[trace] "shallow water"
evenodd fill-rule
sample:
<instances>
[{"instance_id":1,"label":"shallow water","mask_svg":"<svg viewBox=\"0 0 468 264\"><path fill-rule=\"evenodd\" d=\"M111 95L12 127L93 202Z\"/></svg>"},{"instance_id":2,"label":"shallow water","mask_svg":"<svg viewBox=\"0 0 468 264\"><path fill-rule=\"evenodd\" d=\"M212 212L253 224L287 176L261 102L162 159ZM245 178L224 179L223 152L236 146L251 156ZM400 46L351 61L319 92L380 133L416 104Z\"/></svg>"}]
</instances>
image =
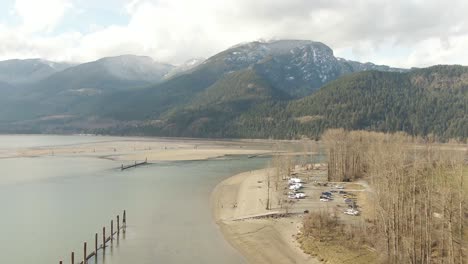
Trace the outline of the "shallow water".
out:
<instances>
[{"instance_id":1,"label":"shallow water","mask_svg":"<svg viewBox=\"0 0 468 264\"><path fill-rule=\"evenodd\" d=\"M82 260L84 240L88 242L89 252L94 248L94 234L98 232L100 242L103 225L110 230L110 220L126 208L128 227L126 233L107 250L104 259L101 251L98 257L89 263L236 263L242 263L243 259L223 238L211 216L209 200L212 189L221 181L231 175L244 171L261 168L265 165L266 159L248 159L244 157L234 157L230 159L186 162L169 162L154 164L124 171L119 170L120 163L102 159L83 157L0 158L0 263L56 263L60 260L70 264L70 252L75 251L76 261ZM106 137L68 137L68 140L58 136L0 136L0 149L14 148L16 140L20 147L74 144L106 140Z\"/></svg>"}]
</instances>

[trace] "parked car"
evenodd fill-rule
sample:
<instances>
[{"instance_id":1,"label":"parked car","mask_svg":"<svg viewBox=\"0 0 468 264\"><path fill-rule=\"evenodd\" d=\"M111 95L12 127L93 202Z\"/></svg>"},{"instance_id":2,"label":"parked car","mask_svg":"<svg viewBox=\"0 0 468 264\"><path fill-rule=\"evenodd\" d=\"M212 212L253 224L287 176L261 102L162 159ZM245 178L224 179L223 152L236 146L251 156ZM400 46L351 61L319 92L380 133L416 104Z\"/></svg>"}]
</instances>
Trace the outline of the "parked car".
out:
<instances>
[{"instance_id":1,"label":"parked car","mask_svg":"<svg viewBox=\"0 0 468 264\"><path fill-rule=\"evenodd\" d=\"M327 198L320 198L320 201L326 202L331 201Z\"/></svg>"},{"instance_id":2,"label":"parked car","mask_svg":"<svg viewBox=\"0 0 468 264\"><path fill-rule=\"evenodd\" d=\"M301 179L297 178L290 178L288 181L289 184L294 184L301 183L302 181Z\"/></svg>"},{"instance_id":3,"label":"parked car","mask_svg":"<svg viewBox=\"0 0 468 264\"><path fill-rule=\"evenodd\" d=\"M302 188L302 184L299 183L289 186L289 190L294 190L294 191L298 190Z\"/></svg>"},{"instance_id":4,"label":"parked car","mask_svg":"<svg viewBox=\"0 0 468 264\"><path fill-rule=\"evenodd\" d=\"M307 196L303 193L295 193L291 194L288 194L288 198L291 199L302 199L306 197Z\"/></svg>"},{"instance_id":5,"label":"parked car","mask_svg":"<svg viewBox=\"0 0 468 264\"><path fill-rule=\"evenodd\" d=\"M346 209L348 210L344 211L345 214L350 215L356 216L359 215L360 212L358 210L352 209Z\"/></svg>"},{"instance_id":6,"label":"parked car","mask_svg":"<svg viewBox=\"0 0 468 264\"><path fill-rule=\"evenodd\" d=\"M321 197L320 195L320 199L327 199L328 201L333 200L333 198L329 196L326 196L322 195Z\"/></svg>"},{"instance_id":7,"label":"parked car","mask_svg":"<svg viewBox=\"0 0 468 264\"><path fill-rule=\"evenodd\" d=\"M307 196L303 193L296 193L295 195L296 199L302 199L306 197Z\"/></svg>"}]
</instances>

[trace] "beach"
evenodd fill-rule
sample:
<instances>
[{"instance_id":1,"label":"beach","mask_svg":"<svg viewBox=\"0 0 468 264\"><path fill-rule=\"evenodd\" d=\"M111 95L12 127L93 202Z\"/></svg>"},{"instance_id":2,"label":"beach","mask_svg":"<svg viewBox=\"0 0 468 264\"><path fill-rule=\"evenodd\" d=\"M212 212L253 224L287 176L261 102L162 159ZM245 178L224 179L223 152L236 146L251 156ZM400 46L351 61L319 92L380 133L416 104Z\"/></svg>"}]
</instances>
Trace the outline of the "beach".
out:
<instances>
[{"instance_id":1,"label":"beach","mask_svg":"<svg viewBox=\"0 0 468 264\"><path fill-rule=\"evenodd\" d=\"M110 140L103 138L103 140L95 142L52 146L47 146L20 148L0 150L0 158L34 157L51 156L75 156L94 157L120 161L125 162L142 161L147 160L148 162L169 161L187 161L213 159L231 155L250 155L255 156L272 154L274 142L260 141L245 141L184 139L146 138L114 138Z\"/></svg>"},{"instance_id":2,"label":"beach","mask_svg":"<svg viewBox=\"0 0 468 264\"><path fill-rule=\"evenodd\" d=\"M271 169L262 170L250 171L233 176L219 183L214 190L211 197L213 216L226 240L245 257L248 263L319 263L319 261L301 250L295 237L300 230L302 219L300 214L287 217L266 217L270 215L280 213L284 210L277 208L282 195L282 188L277 189L270 185L270 198L271 210L266 210L266 202L268 198L267 187L268 175L273 173Z\"/></svg>"}]
</instances>

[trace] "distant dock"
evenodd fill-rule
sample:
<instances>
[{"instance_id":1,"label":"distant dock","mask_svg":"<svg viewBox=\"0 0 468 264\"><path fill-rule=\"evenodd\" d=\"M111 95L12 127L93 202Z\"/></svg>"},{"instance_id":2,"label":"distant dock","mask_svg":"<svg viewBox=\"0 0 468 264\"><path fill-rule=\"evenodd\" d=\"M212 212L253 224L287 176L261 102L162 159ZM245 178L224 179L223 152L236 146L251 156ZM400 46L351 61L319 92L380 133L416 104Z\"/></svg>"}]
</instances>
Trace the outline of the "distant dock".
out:
<instances>
[{"instance_id":1,"label":"distant dock","mask_svg":"<svg viewBox=\"0 0 468 264\"><path fill-rule=\"evenodd\" d=\"M133 168L144 165L147 165L148 163L146 158L145 161L141 162L139 162L135 161L134 164L126 165L122 164L121 167L121 171L128 169Z\"/></svg>"}]
</instances>

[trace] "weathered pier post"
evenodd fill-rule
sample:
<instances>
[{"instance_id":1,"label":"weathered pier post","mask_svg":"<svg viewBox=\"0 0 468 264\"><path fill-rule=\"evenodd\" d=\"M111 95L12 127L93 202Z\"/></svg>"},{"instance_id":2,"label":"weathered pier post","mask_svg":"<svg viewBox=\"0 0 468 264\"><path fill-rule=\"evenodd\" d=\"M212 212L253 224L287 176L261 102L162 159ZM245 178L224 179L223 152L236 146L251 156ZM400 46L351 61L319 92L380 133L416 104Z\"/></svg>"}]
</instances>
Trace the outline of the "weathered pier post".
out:
<instances>
[{"instance_id":1,"label":"weathered pier post","mask_svg":"<svg viewBox=\"0 0 468 264\"><path fill-rule=\"evenodd\" d=\"M125 230L126 227L126 210L124 210L123 213L123 226Z\"/></svg>"},{"instance_id":2,"label":"weathered pier post","mask_svg":"<svg viewBox=\"0 0 468 264\"><path fill-rule=\"evenodd\" d=\"M98 250L98 233L95 233L95 255L97 258Z\"/></svg>"},{"instance_id":3,"label":"weathered pier post","mask_svg":"<svg viewBox=\"0 0 468 264\"><path fill-rule=\"evenodd\" d=\"M126 210L123 210L122 226L120 220L120 215L117 215L117 230L118 231L114 232L114 219L111 220L111 233L110 237L106 237L106 228L104 225L102 228L102 238L103 244L102 242L103 258L105 255L106 244L110 239L110 243L113 244L114 234L117 234L117 241L119 241L120 228L124 229L123 230L124 240L125 238L125 233L127 221L126 218ZM99 233L95 233L94 246L94 251L90 250L90 254L88 254L87 246L87 242L84 242L83 247L83 261L75 262L75 253L73 250L71 253L71 264L87 264L89 259L93 257L93 256L97 259L98 252L101 247L98 245L98 241ZM59 264L63 264L63 260L59 260ZM111 248L112 250L113 246L112 244Z\"/></svg>"},{"instance_id":4,"label":"weathered pier post","mask_svg":"<svg viewBox=\"0 0 468 264\"><path fill-rule=\"evenodd\" d=\"M83 256L84 254L83 259L83 264L86 264L87 262L87 242L84 242L83 251Z\"/></svg>"},{"instance_id":5,"label":"weathered pier post","mask_svg":"<svg viewBox=\"0 0 468 264\"><path fill-rule=\"evenodd\" d=\"M105 227L103 227L103 251L105 251L105 249L106 245L105 247L106 242L105 231Z\"/></svg>"},{"instance_id":6,"label":"weathered pier post","mask_svg":"<svg viewBox=\"0 0 468 264\"><path fill-rule=\"evenodd\" d=\"M112 244L113 241L113 233L114 235L113 228L113 220L111 220L111 233L110 238Z\"/></svg>"},{"instance_id":7,"label":"weathered pier post","mask_svg":"<svg viewBox=\"0 0 468 264\"><path fill-rule=\"evenodd\" d=\"M117 236L119 236L120 230L120 224L119 215L117 215Z\"/></svg>"},{"instance_id":8,"label":"weathered pier post","mask_svg":"<svg viewBox=\"0 0 468 264\"><path fill-rule=\"evenodd\" d=\"M114 220L111 220L111 238L110 236L111 243L111 245L114 240Z\"/></svg>"}]
</instances>

